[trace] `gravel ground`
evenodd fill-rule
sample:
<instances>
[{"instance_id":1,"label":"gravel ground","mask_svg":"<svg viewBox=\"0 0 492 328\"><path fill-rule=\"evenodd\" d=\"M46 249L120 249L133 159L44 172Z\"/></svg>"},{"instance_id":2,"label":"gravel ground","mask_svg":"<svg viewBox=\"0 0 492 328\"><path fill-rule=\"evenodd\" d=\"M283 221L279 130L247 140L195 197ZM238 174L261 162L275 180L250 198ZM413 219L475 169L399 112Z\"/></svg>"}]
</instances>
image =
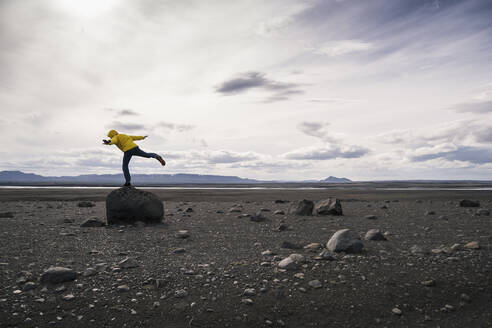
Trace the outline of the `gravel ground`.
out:
<instances>
[{"instance_id":1,"label":"gravel ground","mask_svg":"<svg viewBox=\"0 0 492 328\"><path fill-rule=\"evenodd\" d=\"M343 216L308 217L274 214L278 209L287 213L290 203L275 203L274 199L320 199L327 195L316 191L242 191L220 194L204 191L180 191L159 191L158 195L165 201L165 223L157 225L118 226L83 228L79 224L90 218L105 219L105 204L100 198L108 191L98 191L98 197L92 197L90 190L55 195L51 190L37 191L40 201L31 195L24 200L20 191L0 195L0 214L11 211L13 217L0 218L0 327L360 327L492 327L492 216L476 216L477 208L460 208L457 203L464 192L423 192L329 191L342 199ZM284 242L302 246L317 242L323 247L335 231L346 228L352 229L363 237L368 230L375 228L386 233L387 241L365 241L362 254L336 254L333 261L315 259L322 249L290 249L281 247ZM67 267L77 272L77 280L54 284L42 284L39 277L51 266ZM307 261L295 270L283 271L276 264L292 253L303 254ZM467 192L468 198L480 201L482 209L492 210L492 195L490 191ZM267 221L254 223L244 214L253 214L261 210ZM78 207L78 199L94 199L95 207ZM136 267L126 268L119 262L127 258L136 263ZM478 249L463 247L472 240L478 242ZM188 238L177 237L179 230L188 230ZM366 215L375 215L377 219L366 219ZM230 212L230 208L238 208L240 212ZM18 201L11 199L16 192ZM273 254L261 255L268 250Z\"/></svg>"}]
</instances>

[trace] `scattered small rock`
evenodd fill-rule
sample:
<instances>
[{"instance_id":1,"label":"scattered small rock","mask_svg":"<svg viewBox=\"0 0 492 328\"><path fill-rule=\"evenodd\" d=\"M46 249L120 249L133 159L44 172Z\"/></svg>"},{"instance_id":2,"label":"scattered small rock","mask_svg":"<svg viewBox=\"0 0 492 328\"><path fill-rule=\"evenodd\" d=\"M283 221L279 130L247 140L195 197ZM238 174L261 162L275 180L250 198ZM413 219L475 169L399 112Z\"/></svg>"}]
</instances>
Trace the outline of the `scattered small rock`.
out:
<instances>
[{"instance_id":1,"label":"scattered small rock","mask_svg":"<svg viewBox=\"0 0 492 328\"><path fill-rule=\"evenodd\" d=\"M355 232L351 230L347 229L342 229L335 232L326 245L326 248L331 251L338 252L355 253L359 253L363 250L364 245L360 239L360 236Z\"/></svg>"},{"instance_id":2,"label":"scattered small rock","mask_svg":"<svg viewBox=\"0 0 492 328\"><path fill-rule=\"evenodd\" d=\"M464 199L460 201L459 204L460 207L479 207L480 205L481 204L477 201L474 201L466 199Z\"/></svg>"},{"instance_id":3,"label":"scattered small rock","mask_svg":"<svg viewBox=\"0 0 492 328\"><path fill-rule=\"evenodd\" d=\"M175 234L176 238L185 239L190 237L190 235L188 231L189 230L180 230Z\"/></svg>"},{"instance_id":4,"label":"scattered small rock","mask_svg":"<svg viewBox=\"0 0 492 328\"><path fill-rule=\"evenodd\" d=\"M246 298L244 298L240 301L244 304L249 305L253 305L254 303L252 299Z\"/></svg>"},{"instance_id":5,"label":"scattered small rock","mask_svg":"<svg viewBox=\"0 0 492 328\"><path fill-rule=\"evenodd\" d=\"M128 292L130 289L128 285L121 285L117 287L117 291L120 292Z\"/></svg>"},{"instance_id":6,"label":"scattered small rock","mask_svg":"<svg viewBox=\"0 0 492 328\"><path fill-rule=\"evenodd\" d=\"M435 215L436 214L435 211L426 211L425 214L427 216Z\"/></svg>"},{"instance_id":7,"label":"scattered small rock","mask_svg":"<svg viewBox=\"0 0 492 328\"><path fill-rule=\"evenodd\" d=\"M313 288L316 289L318 289L322 287L322 283L318 280L312 280L308 282L308 285Z\"/></svg>"},{"instance_id":8,"label":"scattered small rock","mask_svg":"<svg viewBox=\"0 0 492 328\"><path fill-rule=\"evenodd\" d=\"M321 260L326 260L331 261L336 260L336 257L327 249L323 249L323 251L314 259Z\"/></svg>"},{"instance_id":9,"label":"scattered small rock","mask_svg":"<svg viewBox=\"0 0 492 328\"><path fill-rule=\"evenodd\" d=\"M118 267L123 268L121 269L135 268L139 266L138 262L135 259L131 258L126 258L124 259L118 263Z\"/></svg>"},{"instance_id":10,"label":"scattered small rock","mask_svg":"<svg viewBox=\"0 0 492 328\"><path fill-rule=\"evenodd\" d=\"M94 268L90 267L86 269L85 269L82 275L85 277L88 277L96 275L98 271Z\"/></svg>"},{"instance_id":11,"label":"scattered small rock","mask_svg":"<svg viewBox=\"0 0 492 328\"><path fill-rule=\"evenodd\" d=\"M0 212L0 218L14 218L14 213L12 212Z\"/></svg>"},{"instance_id":12,"label":"scattered small rock","mask_svg":"<svg viewBox=\"0 0 492 328\"><path fill-rule=\"evenodd\" d=\"M487 209L478 209L476 213L476 215L481 216L490 216L490 211Z\"/></svg>"},{"instance_id":13,"label":"scattered small rock","mask_svg":"<svg viewBox=\"0 0 492 328\"><path fill-rule=\"evenodd\" d=\"M282 210L276 210L275 212L274 210L274 215L285 215L285 212Z\"/></svg>"},{"instance_id":14,"label":"scattered small rock","mask_svg":"<svg viewBox=\"0 0 492 328\"><path fill-rule=\"evenodd\" d=\"M82 201L78 202L77 206L80 207L93 207L96 205L93 202L89 201Z\"/></svg>"},{"instance_id":15,"label":"scattered small rock","mask_svg":"<svg viewBox=\"0 0 492 328\"><path fill-rule=\"evenodd\" d=\"M376 215L367 215L363 218L370 220L374 220L378 219Z\"/></svg>"},{"instance_id":16,"label":"scattered small rock","mask_svg":"<svg viewBox=\"0 0 492 328\"><path fill-rule=\"evenodd\" d=\"M41 283L50 283L54 284L66 282L75 280L76 278L76 273L73 269L69 268L61 267L51 267L44 271L40 279Z\"/></svg>"},{"instance_id":17,"label":"scattered small rock","mask_svg":"<svg viewBox=\"0 0 492 328\"><path fill-rule=\"evenodd\" d=\"M312 215L313 210L314 206L314 202L309 200L303 199L305 200L298 201L292 204L289 209L289 213L291 214L303 216L308 216Z\"/></svg>"},{"instance_id":18,"label":"scattered small rock","mask_svg":"<svg viewBox=\"0 0 492 328\"><path fill-rule=\"evenodd\" d=\"M176 298L183 298L187 296L188 294L188 292L184 289L180 289L175 291L174 296Z\"/></svg>"},{"instance_id":19,"label":"scattered small rock","mask_svg":"<svg viewBox=\"0 0 492 328\"><path fill-rule=\"evenodd\" d=\"M298 244L287 241L283 241L281 244L280 248L293 249L302 249L303 247L303 246Z\"/></svg>"},{"instance_id":20,"label":"scattered small rock","mask_svg":"<svg viewBox=\"0 0 492 328\"><path fill-rule=\"evenodd\" d=\"M315 205L313 209L313 214L316 215L343 215L342 207L339 199L331 197L326 199L318 201Z\"/></svg>"},{"instance_id":21,"label":"scattered small rock","mask_svg":"<svg viewBox=\"0 0 492 328\"><path fill-rule=\"evenodd\" d=\"M472 241L468 243L463 246L464 248L469 249L473 249L475 250L480 249L480 245L478 241Z\"/></svg>"},{"instance_id":22,"label":"scattered small rock","mask_svg":"<svg viewBox=\"0 0 492 328\"><path fill-rule=\"evenodd\" d=\"M67 294L63 296L62 297L63 300L70 301L74 299L76 297L72 294L70 293L68 294Z\"/></svg>"},{"instance_id":23,"label":"scattered small rock","mask_svg":"<svg viewBox=\"0 0 492 328\"><path fill-rule=\"evenodd\" d=\"M281 223L277 228L276 230L279 231L283 231L288 230L288 226L289 227L287 224L283 223Z\"/></svg>"},{"instance_id":24,"label":"scattered small rock","mask_svg":"<svg viewBox=\"0 0 492 328\"><path fill-rule=\"evenodd\" d=\"M431 279L423 281L422 280L421 284L427 287L432 287L436 285L436 281L434 279Z\"/></svg>"},{"instance_id":25,"label":"scattered small rock","mask_svg":"<svg viewBox=\"0 0 492 328\"><path fill-rule=\"evenodd\" d=\"M252 215L251 214L250 220L253 222L263 222L267 219L266 218L261 212L262 211L258 211L258 212Z\"/></svg>"},{"instance_id":26,"label":"scattered small rock","mask_svg":"<svg viewBox=\"0 0 492 328\"><path fill-rule=\"evenodd\" d=\"M244 296L255 296L256 294L256 290L253 288L246 288L243 293Z\"/></svg>"},{"instance_id":27,"label":"scattered small rock","mask_svg":"<svg viewBox=\"0 0 492 328\"><path fill-rule=\"evenodd\" d=\"M23 292L24 290L24 292L32 290L37 288L37 285L35 283L31 282L26 282L28 283L25 283L22 289Z\"/></svg>"},{"instance_id":28,"label":"scattered small rock","mask_svg":"<svg viewBox=\"0 0 492 328\"><path fill-rule=\"evenodd\" d=\"M399 316L402 315L402 311L398 308L397 309L396 307L392 309L392 313Z\"/></svg>"},{"instance_id":29,"label":"scattered small rock","mask_svg":"<svg viewBox=\"0 0 492 328\"><path fill-rule=\"evenodd\" d=\"M365 235L365 239L371 241L383 241L387 240L385 236L382 234L380 230L376 229L370 229Z\"/></svg>"},{"instance_id":30,"label":"scattered small rock","mask_svg":"<svg viewBox=\"0 0 492 328\"><path fill-rule=\"evenodd\" d=\"M281 269L290 270L294 270L298 268L298 265L295 260L290 257L287 257L278 263L278 267Z\"/></svg>"},{"instance_id":31,"label":"scattered small rock","mask_svg":"<svg viewBox=\"0 0 492 328\"><path fill-rule=\"evenodd\" d=\"M323 247L322 246L320 243L311 243L306 245L303 248L307 250L315 251Z\"/></svg>"}]
</instances>

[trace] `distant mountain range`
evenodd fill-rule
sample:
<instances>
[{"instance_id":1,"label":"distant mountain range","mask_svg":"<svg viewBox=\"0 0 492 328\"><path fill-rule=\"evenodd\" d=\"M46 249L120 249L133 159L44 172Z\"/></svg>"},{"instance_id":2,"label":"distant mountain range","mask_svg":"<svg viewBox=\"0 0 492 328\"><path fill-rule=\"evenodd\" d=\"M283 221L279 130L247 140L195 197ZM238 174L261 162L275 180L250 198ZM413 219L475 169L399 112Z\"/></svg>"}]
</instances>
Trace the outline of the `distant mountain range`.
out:
<instances>
[{"instance_id":1,"label":"distant mountain range","mask_svg":"<svg viewBox=\"0 0 492 328\"><path fill-rule=\"evenodd\" d=\"M124 179L122 174L116 174L65 176L43 176L31 173L26 173L19 171L0 171L0 184L3 185L119 185L123 183ZM141 185L155 185L178 184L244 184L267 183L275 183L279 181L268 181L242 178L235 176L207 175L190 174L132 174L132 182ZM331 176L323 180L309 180L309 182L328 183L339 183L352 182L348 179ZM294 181L284 181L287 182L296 182Z\"/></svg>"}]
</instances>

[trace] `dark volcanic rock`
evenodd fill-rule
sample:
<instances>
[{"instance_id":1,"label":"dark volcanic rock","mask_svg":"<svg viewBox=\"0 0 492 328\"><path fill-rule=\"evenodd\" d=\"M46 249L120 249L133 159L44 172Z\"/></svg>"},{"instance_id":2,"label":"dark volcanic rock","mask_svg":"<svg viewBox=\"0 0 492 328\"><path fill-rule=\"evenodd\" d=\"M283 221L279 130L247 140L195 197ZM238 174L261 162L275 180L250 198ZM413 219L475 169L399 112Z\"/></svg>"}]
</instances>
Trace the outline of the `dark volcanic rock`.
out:
<instances>
[{"instance_id":1,"label":"dark volcanic rock","mask_svg":"<svg viewBox=\"0 0 492 328\"><path fill-rule=\"evenodd\" d=\"M263 222L267 219L266 218L261 212L262 211L258 211L258 212L252 215L251 214L250 220L254 222Z\"/></svg>"},{"instance_id":2,"label":"dark volcanic rock","mask_svg":"<svg viewBox=\"0 0 492 328\"><path fill-rule=\"evenodd\" d=\"M366 233L365 238L366 240L379 241L383 241L387 240L386 237L382 234L380 230L376 229L371 229Z\"/></svg>"},{"instance_id":3,"label":"dark volcanic rock","mask_svg":"<svg viewBox=\"0 0 492 328\"><path fill-rule=\"evenodd\" d=\"M464 199L460 201L459 206L462 207L479 207L480 205L480 203L475 201Z\"/></svg>"},{"instance_id":4,"label":"dark volcanic rock","mask_svg":"<svg viewBox=\"0 0 492 328\"><path fill-rule=\"evenodd\" d=\"M295 202L290 206L289 211L290 214L300 215L304 215L308 216L312 215L314 205L313 201L308 200L304 199L305 200Z\"/></svg>"},{"instance_id":5,"label":"dark volcanic rock","mask_svg":"<svg viewBox=\"0 0 492 328\"><path fill-rule=\"evenodd\" d=\"M14 216L15 215L11 212L1 212L0 214L0 218L13 218Z\"/></svg>"},{"instance_id":6,"label":"dark volcanic rock","mask_svg":"<svg viewBox=\"0 0 492 328\"><path fill-rule=\"evenodd\" d=\"M315 205L314 207L313 214L318 215L343 215L340 200L335 198L330 197L326 199L318 201Z\"/></svg>"},{"instance_id":7,"label":"dark volcanic rock","mask_svg":"<svg viewBox=\"0 0 492 328\"><path fill-rule=\"evenodd\" d=\"M137 221L141 221L147 223L158 223L162 221L164 213L164 206L160 199L155 195L149 192L140 190L134 188L122 187L111 192L106 199L106 207L107 223L110 224L125 222L126 223L134 223Z\"/></svg>"},{"instance_id":8,"label":"dark volcanic rock","mask_svg":"<svg viewBox=\"0 0 492 328\"><path fill-rule=\"evenodd\" d=\"M80 225L80 227L101 227L105 225L105 223L101 220L97 218L92 218L87 220Z\"/></svg>"},{"instance_id":9,"label":"dark volcanic rock","mask_svg":"<svg viewBox=\"0 0 492 328\"><path fill-rule=\"evenodd\" d=\"M281 248L292 249L302 249L303 247L302 245L294 243L287 241L283 241L281 244Z\"/></svg>"},{"instance_id":10,"label":"dark volcanic rock","mask_svg":"<svg viewBox=\"0 0 492 328\"><path fill-rule=\"evenodd\" d=\"M79 202L78 203L78 207L93 207L96 205L92 202L88 201L81 201Z\"/></svg>"},{"instance_id":11,"label":"dark volcanic rock","mask_svg":"<svg viewBox=\"0 0 492 328\"><path fill-rule=\"evenodd\" d=\"M481 209L477 210L476 214L479 216L488 216L490 215L490 211L487 209Z\"/></svg>"},{"instance_id":12,"label":"dark volcanic rock","mask_svg":"<svg viewBox=\"0 0 492 328\"><path fill-rule=\"evenodd\" d=\"M361 240L359 235L355 232L351 230L347 229L337 230L327 243L326 246L328 250L336 252L359 253L361 252L364 246Z\"/></svg>"},{"instance_id":13,"label":"dark volcanic rock","mask_svg":"<svg viewBox=\"0 0 492 328\"><path fill-rule=\"evenodd\" d=\"M76 273L73 269L62 267L50 267L44 272L43 273L40 279L41 283L53 283L53 284L66 282L75 280L76 278Z\"/></svg>"}]
</instances>

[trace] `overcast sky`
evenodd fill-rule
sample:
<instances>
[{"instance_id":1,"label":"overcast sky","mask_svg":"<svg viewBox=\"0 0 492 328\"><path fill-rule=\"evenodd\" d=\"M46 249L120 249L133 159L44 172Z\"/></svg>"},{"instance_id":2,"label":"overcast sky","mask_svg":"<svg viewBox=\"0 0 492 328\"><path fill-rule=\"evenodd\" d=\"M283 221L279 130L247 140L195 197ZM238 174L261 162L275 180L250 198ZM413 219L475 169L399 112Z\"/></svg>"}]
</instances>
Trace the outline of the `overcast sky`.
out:
<instances>
[{"instance_id":1,"label":"overcast sky","mask_svg":"<svg viewBox=\"0 0 492 328\"><path fill-rule=\"evenodd\" d=\"M0 0L0 170L18 170L46 175L70 175L121 172L122 152L114 146L104 146L101 142L110 128L132 135L149 135L148 139L138 142L142 150L161 153L169 164L163 169L155 159L132 158L131 171L137 173L191 173L228 175L264 179L320 179L331 175L358 180L391 179L492 179L492 2L488 0L437 1L419 0L309 0L187 1L115 0Z\"/></svg>"}]
</instances>

